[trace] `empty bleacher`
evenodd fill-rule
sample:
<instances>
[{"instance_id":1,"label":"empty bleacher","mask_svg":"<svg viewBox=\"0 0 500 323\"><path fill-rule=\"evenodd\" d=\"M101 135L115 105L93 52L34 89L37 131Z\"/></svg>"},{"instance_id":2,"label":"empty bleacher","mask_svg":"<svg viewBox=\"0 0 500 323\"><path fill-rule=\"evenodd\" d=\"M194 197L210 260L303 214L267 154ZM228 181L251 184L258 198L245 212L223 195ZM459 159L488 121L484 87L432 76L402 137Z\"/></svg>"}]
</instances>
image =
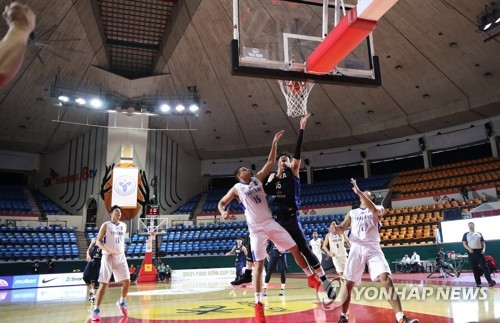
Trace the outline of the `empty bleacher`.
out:
<instances>
[{"instance_id":1,"label":"empty bleacher","mask_svg":"<svg viewBox=\"0 0 500 323\"><path fill-rule=\"evenodd\" d=\"M467 202L462 202L454 201L443 203L393 209L386 209L386 213L382 220L382 227L380 230L381 244L387 246L407 244L414 244L434 242L436 238L435 234L435 230L439 228L441 222L450 217L461 218L462 214L462 210L472 208L484 202L479 199L472 199Z\"/></svg>"},{"instance_id":2,"label":"empty bleacher","mask_svg":"<svg viewBox=\"0 0 500 323\"><path fill-rule=\"evenodd\" d=\"M193 214L200 200L201 196L200 194L197 195L191 198L183 205L177 210L172 214Z\"/></svg>"},{"instance_id":3,"label":"empty bleacher","mask_svg":"<svg viewBox=\"0 0 500 323\"><path fill-rule=\"evenodd\" d=\"M0 228L0 260L9 262L22 261L31 261L51 259L62 260L75 260L79 259L79 252L77 244L77 238L73 227L62 227L57 225L53 225L48 227L9 227L2 225Z\"/></svg>"},{"instance_id":4,"label":"empty bleacher","mask_svg":"<svg viewBox=\"0 0 500 323\"><path fill-rule=\"evenodd\" d=\"M33 212L32 207L28 201L27 197L23 190L23 187L18 185L0 185L0 213L5 214L32 214Z\"/></svg>"},{"instance_id":5,"label":"empty bleacher","mask_svg":"<svg viewBox=\"0 0 500 323\"><path fill-rule=\"evenodd\" d=\"M462 186L474 186L486 184L500 185L500 158L489 157L465 162L461 162L438 166L427 169L420 169L409 171L401 172L393 182L392 192L397 196L404 197L416 197L428 194L437 194L453 190L458 190Z\"/></svg>"},{"instance_id":6,"label":"empty bleacher","mask_svg":"<svg viewBox=\"0 0 500 323\"><path fill-rule=\"evenodd\" d=\"M33 189L32 193L40 210L41 213L47 215L65 215L70 214L64 210L55 203L53 202L47 197L38 191Z\"/></svg>"}]
</instances>

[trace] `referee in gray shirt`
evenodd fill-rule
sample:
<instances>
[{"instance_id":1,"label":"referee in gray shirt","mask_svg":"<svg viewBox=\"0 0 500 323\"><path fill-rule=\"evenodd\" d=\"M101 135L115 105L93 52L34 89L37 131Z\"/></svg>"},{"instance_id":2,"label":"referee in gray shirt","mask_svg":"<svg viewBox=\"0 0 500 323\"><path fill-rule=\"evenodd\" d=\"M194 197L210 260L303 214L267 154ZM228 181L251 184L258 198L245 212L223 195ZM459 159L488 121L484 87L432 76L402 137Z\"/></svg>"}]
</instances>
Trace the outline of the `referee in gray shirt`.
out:
<instances>
[{"instance_id":1,"label":"referee in gray shirt","mask_svg":"<svg viewBox=\"0 0 500 323\"><path fill-rule=\"evenodd\" d=\"M483 271L484 275L487 280L490 287L492 287L497 283L491 279L490 273L488 268L487 268L484 255L486 246L483 237L481 233L475 231L475 226L473 222L468 223L469 228L469 232L465 233L462 240L463 246L467 249L468 253L468 259L472 267L473 272L477 287L482 287L480 278L481 274L480 269Z\"/></svg>"}]
</instances>

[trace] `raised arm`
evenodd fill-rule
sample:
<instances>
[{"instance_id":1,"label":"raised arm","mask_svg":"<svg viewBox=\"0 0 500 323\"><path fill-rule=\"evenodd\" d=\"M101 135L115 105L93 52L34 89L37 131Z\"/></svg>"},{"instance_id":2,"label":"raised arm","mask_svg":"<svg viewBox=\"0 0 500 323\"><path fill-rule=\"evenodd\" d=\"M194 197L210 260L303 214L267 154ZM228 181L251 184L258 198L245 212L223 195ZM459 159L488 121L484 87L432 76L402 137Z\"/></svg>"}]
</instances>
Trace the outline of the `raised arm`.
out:
<instances>
[{"instance_id":1,"label":"raised arm","mask_svg":"<svg viewBox=\"0 0 500 323\"><path fill-rule=\"evenodd\" d=\"M35 26L35 15L29 6L15 2L14 2L7 6L6 7L3 16L9 26L9 28L6 34L0 43L0 88L4 87L9 81L13 79L19 70L23 61L28 40L29 35L33 30Z\"/></svg>"},{"instance_id":2,"label":"raised arm","mask_svg":"<svg viewBox=\"0 0 500 323\"><path fill-rule=\"evenodd\" d=\"M308 114L302 117L300 121L300 130L294 154L293 155L293 159L290 167L295 177L299 177L299 173L301 161L300 152L301 154L301 148L304 130L306 125L307 121L311 115L311 113L308 113Z\"/></svg>"},{"instance_id":3,"label":"raised arm","mask_svg":"<svg viewBox=\"0 0 500 323\"><path fill-rule=\"evenodd\" d=\"M218 203L218 208L219 212L223 218L225 220L229 219L230 216L228 210L226 210L226 206L234 199L238 197L237 196L236 190L233 186L228 192Z\"/></svg>"},{"instance_id":4,"label":"raised arm","mask_svg":"<svg viewBox=\"0 0 500 323\"><path fill-rule=\"evenodd\" d=\"M372 200L365 195L359 188L355 179L351 178L351 183L353 186L353 192L359 196L361 200L372 213L374 215L378 216L379 220L381 219L383 215L385 210L384 210L383 206L378 205L374 204Z\"/></svg>"},{"instance_id":5,"label":"raised arm","mask_svg":"<svg viewBox=\"0 0 500 323\"><path fill-rule=\"evenodd\" d=\"M282 130L275 134L272 144L271 149L266 163L263 167L256 175L257 178L261 181L262 181L267 177L274 167L276 162L277 148L277 144L278 142L281 138L284 132L284 130Z\"/></svg>"}]
</instances>

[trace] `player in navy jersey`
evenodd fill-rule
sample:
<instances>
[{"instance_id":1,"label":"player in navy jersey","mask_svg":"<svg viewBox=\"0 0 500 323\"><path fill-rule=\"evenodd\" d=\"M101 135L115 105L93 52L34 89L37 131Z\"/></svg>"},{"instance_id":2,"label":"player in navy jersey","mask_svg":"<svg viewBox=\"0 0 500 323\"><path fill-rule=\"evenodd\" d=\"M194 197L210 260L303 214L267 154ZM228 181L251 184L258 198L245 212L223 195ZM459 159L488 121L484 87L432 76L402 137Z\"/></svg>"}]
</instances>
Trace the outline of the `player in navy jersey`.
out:
<instances>
[{"instance_id":1,"label":"player in navy jersey","mask_svg":"<svg viewBox=\"0 0 500 323\"><path fill-rule=\"evenodd\" d=\"M229 252L226 253L227 256L233 254L235 255L236 281L242 278L243 274L242 271L245 266L246 259L248 252L245 246L242 244L243 238L239 237L235 239L237 243Z\"/></svg>"},{"instance_id":2,"label":"player in navy jersey","mask_svg":"<svg viewBox=\"0 0 500 323\"><path fill-rule=\"evenodd\" d=\"M270 175L265 185L265 191L269 198L269 206L275 219L291 236L309 265L320 278L324 288L328 288L329 282L322 267L320 261L308 246L304 232L298 218L300 201L299 202L301 185L300 181L299 172L301 161L300 153L304 130L307 122L311 114L310 113L300 119L300 131L293 157L286 153L280 155L278 162L278 172ZM319 289L319 282L314 274L308 277L309 286Z\"/></svg>"},{"instance_id":3,"label":"player in navy jersey","mask_svg":"<svg viewBox=\"0 0 500 323\"><path fill-rule=\"evenodd\" d=\"M101 265L102 251L96 244L96 238L93 238L90 243L86 253L87 264L84 271L83 275L83 279L87 286L89 294L89 301L93 303L96 301L94 295L99 287L98 277Z\"/></svg>"},{"instance_id":4,"label":"player in navy jersey","mask_svg":"<svg viewBox=\"0 0 500 323\"><path fill-rule=\"evenodd\" d=\"M270 280L273 272L276 271L280 273L281 281L281 288L278 296L285 296L286 278L286 269L288 268L286 258L286 251L280 251L271 240L269 242L266 250L268 254L266 258L268 260L268 264L265 277L263 292L263 296L267 296L268 286Z\"/></svg>"}]
</instances>

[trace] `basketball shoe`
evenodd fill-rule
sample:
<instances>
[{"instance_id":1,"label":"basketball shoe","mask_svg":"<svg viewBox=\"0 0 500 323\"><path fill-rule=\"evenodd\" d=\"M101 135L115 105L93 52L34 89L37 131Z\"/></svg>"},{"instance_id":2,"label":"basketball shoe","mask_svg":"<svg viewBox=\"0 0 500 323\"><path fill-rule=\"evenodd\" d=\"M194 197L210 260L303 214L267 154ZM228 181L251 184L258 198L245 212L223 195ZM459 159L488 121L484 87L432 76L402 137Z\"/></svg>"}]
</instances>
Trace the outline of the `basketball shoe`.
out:
<instances>
[{"instance_id":1,"label":"basketball shoe","mask_svg":"<svg viewBox=\"0 0 500 323\"><path fill-rule=\"evenodd\" d=\"M308 286L317 290L320 288L321 284L321 283L318 278L317 278L315 274L314 274L308 277Z\"/></svg>"},{"instance_id":2,"label":"basketball shoe","mask_svg":"<svg viewBox=\"0 0 500 323\"><path fill-rule=\"evenodd\" d=\"M339 319L338 323L348 323L348 317L341 314Z\"/></svg>"},{"instance_id":3,"label":"basketball shoe","mask_svg":"<svg viewBox=\"0 0 500 323\"><path fill-rule=\"evenodd\" d=\"M263 288L262 292L262 296L267 296L267 288Z\"/></svg>"},{"instance_id":4,"label":"basketball shoe","mask_svg":"<svg viewBox=\"0 0 500 323\"><path fill-rule=\"evenodd\" d=\"M285 290L283 289L281 289L278 295L280 296L284 296L285 294Z\"/></svg>"},{"instance_id":5,"label":"basketball shoe","mask_svg":"<svg viewBox=\"0 0 500 323\"><path fill-rule=\"evenodd\" d=\"M261 323L265 323L264 307L263 303L259 302L255 304L255 317L257 322Z\"/></svg>"},{"instance_id":6,"label":"basketball shoe","mask_svg":"<svg viewBox=\"0 0 500 323\"><path fill-rule=\"evenodd\" d=\"M245 269L245 271L243 277L238 280L232 281L231 284L232 285L236 286L239 285L246 283L251 283L252 281L252 270Z\"/></svg>"},{"instance_id":7,"label":"basketball shoe","mask_svg":"<svg viewBox=\"0 0 500 323\"><path fill-rule=\"evenodd\" d=\"M405 316L407 315L404 315L402 319L396 322L397 323L418 323L421 322L417 319L410 319Z\"/></svg>"},{"instance_id":8,"label":"basketball shoe","mask_svg":"<svg viewBox=\"0 0 500 323\"><path fill-rule=\"evenodd\" d=\"M121 302L120 301L119 299L116 304L121 313L125 316L129 315L128 314L128 309L125 301Z\"/></svg>"},{"instance_id":9,"label":"basketball shoe","mask_svg":"<svg viewBox=\"0 0 500 323\"><path fill-rule=\"evenodd\" d=\"M101 319L100 312L99 308L95 308L91 316L91 321L100 321Z\"/></svg>"}]
</instances>

